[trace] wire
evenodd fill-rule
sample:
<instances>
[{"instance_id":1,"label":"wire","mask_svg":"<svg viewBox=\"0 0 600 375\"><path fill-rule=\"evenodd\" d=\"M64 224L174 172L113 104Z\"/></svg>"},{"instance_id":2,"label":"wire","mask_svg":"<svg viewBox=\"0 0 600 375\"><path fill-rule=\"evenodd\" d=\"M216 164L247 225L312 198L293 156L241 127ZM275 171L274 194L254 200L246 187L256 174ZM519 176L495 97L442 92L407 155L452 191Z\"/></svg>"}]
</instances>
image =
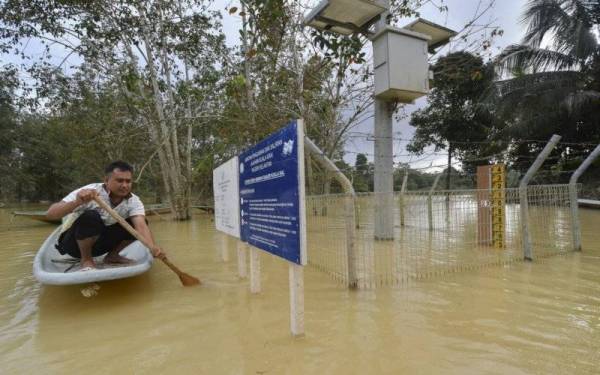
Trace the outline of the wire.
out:
<instances>
[{"instance_id":1,"label":"wire","mask_svg":"<svg viewBox=\"0 0 600 375\"><path fill-rule=\"evenodd\" d=\"M368 141L374 141L378 139L391 139L397 141L412 142L413 139L391 136L393 137L378 137L370 133L362 132L347 132L348 136L356 138L363 137ZM509 143L513 144L515 143L519 144L526 143L542 143L546 144L550 140L524 139L517 140L503 141L500 143ZM579 145L596 146L600 143L584 142L559 142L560 144L567 145ZM490 144L490 141L453 141L450 143L457 144Z\"/></svg>"}]
</instances>

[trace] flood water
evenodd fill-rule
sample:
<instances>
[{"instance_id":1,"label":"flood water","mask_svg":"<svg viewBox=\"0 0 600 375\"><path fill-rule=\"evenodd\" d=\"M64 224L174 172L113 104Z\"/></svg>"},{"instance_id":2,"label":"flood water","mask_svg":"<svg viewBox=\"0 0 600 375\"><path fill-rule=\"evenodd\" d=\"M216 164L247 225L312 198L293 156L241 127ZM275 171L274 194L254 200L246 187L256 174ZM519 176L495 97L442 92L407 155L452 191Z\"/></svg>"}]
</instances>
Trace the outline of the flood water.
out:
<instances>
[{"instance_id":1,"label":"flood water","mask_svg":"<svg viewBox=\"0 0 600 375\"><path fill-rule=\"evenodd\" d=\"M192 221L181 224L151 217L151 228L174 264L203 281L201 287L183 288L171 270L157 262L148 273L136 278L102 283L97 297L85 298L81 293L82 286L56 287L39 285L32 276L31 266L38 247L55 227L21 218L11 220L9 209L0 209L0 237L2 260L0 264L0 373L5 374L108 374L526 374L599 374L600 366L600 211L580 209L584 252L551 257L531 263L522 262L445 275L393 288L350 291L310 265L305 271L305 338L292 338L289 328L288 268L286 262L261 254L262 294L250 294L248 280L238 278L234 246L230 250L230 262L221 261L220 236L214 232L209 216L197 214Z\"/></svg>"}]
</instances>

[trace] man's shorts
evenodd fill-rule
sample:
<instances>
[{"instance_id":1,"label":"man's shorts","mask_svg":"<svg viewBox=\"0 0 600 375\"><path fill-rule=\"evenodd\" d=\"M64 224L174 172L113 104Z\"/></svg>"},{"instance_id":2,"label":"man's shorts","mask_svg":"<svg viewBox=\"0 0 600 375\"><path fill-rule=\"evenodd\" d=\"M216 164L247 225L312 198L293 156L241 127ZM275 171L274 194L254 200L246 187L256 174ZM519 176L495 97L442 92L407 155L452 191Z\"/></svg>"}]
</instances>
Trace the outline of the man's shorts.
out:
<instances>
[{"instance_id":1,"label":"man's shorts","mask_svg":"<svg viewBox=\"0 0 600 375\"><path fill-rule=\"evenodd\" d=\"M109 226L105 226L99 213L94 210L86 210L83 214L78 217L69 229L60 235L58 243L55 246L62 255L66 254L79 259L81 255L77 241L92 237L98 236L98 240L95 243L92 249L92 256L95 257L105 254L116 247L123 241L130 240L132 241L136 239L118 223ZM125 220L132 226L132 222L129 218Z\"/></svg>"}]
</instances>

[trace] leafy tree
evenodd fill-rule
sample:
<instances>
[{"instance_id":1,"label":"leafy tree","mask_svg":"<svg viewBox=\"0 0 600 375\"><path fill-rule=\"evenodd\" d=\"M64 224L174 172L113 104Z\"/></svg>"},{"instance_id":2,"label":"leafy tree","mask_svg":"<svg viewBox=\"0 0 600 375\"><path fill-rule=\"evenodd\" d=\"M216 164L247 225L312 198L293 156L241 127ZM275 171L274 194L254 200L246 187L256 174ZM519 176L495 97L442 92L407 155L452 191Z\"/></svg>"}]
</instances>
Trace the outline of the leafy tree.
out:
<instances>
[{"instance_id":1,"label":"leafy tree","mask_svg":"<svg viewBox=\"0 0 600 375\"><path fill-rule=\"evenodd\" d=\"M118 2L100 1L29 1L5 0L0 3L0 52L18 54L25 60L24 68L34 82L28 89L19 86L19 101L28 103L27 111L14 111L14 103L7 107L15 115L6 116L2 136L13 140L11 146L0 152L3 161L8 160L20 171L14 179L0 177L19 184L11 187L2 182L1 191L18 190L23 198L36 199L59 196L72 185L95 178L103 158L123 157L133 162L142 173L138 187L158 192L162 199L170 201L179 220L187 217L192 190L210 196L212 168L293 118L305 118L307 133L330 159L341 162L346 134L355 125L367 119L372 101L372 72L363 49L369 38L359 33L346 37L324 32L314 32L302 24L307 1L278 0L240 1L229 4L229 16L242 18L241 49L226 49L220 28L221 13L211 9L211 0L163 0ZM390 23L398 16L415 15L415 10L425 2L393 0ZM29 39L36 39L45 49L41 59L24 53ZM315 168L322 192L329 192L329 177L325 171ZM48 57L58 55L60 62L52 64ZM45 136L35 142L29 137ZM53 184L43 179L60 181ZM37 148L48 150L46 155Z\"/></svg>"},{"instance_id":2,"label":"leafy tree","mask_svg":"<svg viewBox=\"0 0 600 375\"><path fill-rule=\"evenodd\" d=\"M434 146L436 152L445 148L448 152L448 166L447 171L451 171L451 158L456 155L463 156L490 152L490 145L486 145L485 142L493 127L493 115L479 105L480 98L492 82L493 74L493 69L484 63L481 58L466 52L455 52L439 59L433 67L434 77L433 83L434 87L428 97L428 106L413 113L411 117L410 124L416 128L414 137L407 147L410 152L421 153L429 146ZM447 173L447 189L450 184L450 173Z\"/></svg>"},{"instance_id":3,"label":"leafy tree","mask_svg":"<svg viewBox=\"0 0 600 375\"><path fill-rule=\"evenodd\" d=\"M497 67L501 73L510 74L508 79L498 82L490 97L497 108L497 114L508 124L505 137L517 142L523 139L548 139L554 132L564 137L555 152L561 164L568 170L567 164L577 165L583 156L589 153L593 144L600 142L600 115L597 109L600 104L600 49L598 39L600 6L597 1L563 0L530 0L522 19L529 24L521 44L509 46L497 59ZM541 151L544 143L524 144L514 146L510 154L514 164L522 168L531 163L530 158Z\"/></svg>"},{"instance_id":4,"label":"leafy tree","mask_svg":"<svg viewBox=\"0 0 600 375\"><path fill-rule=\"evenodd\" d=\"M226 87L227 94L223 120L219 127L223 134L219 141L228 144L223 150L236 150L257 141L291 119L302 117L305 121L307 134L331 160L342 160L345 136L350 128L363 119L372 100L367 84L355 85L369 78L368 74L359 76L357 71L369 69L356 64L364 53L360 50L362 43L357 36L339 39L331 35L336 52L330 52L324 43L311 44L304 34L303 16L304 8L294 1L242 1L240 7L232 6L229 10L230 15L242 17L240 61L233 61L228 72ZM321 185L323 191L328 192L330 176L326 173L310 173L318 181L311 181L311 186ZM306 48L312 49L305 60ZM222 155L224 159L231 155Z\"/></svg>"},{"instance_id":5,"label":"leafy tree","mask_svg":"<svg viewBox=\"0 0 600 375\"><path fill-rule=\"evenodd\" d=\"M223 42L219 13L208 10L209 3L201 0L166 1L160 0L142 2L80 1L57 2L37 1L26 2L7 0L0 4L0 49L20 53L20 46L30 37L46 44L47 52L54 52L54 46L61 46L65 52L63 62L73 53L84 60L90 70L96 71L99 81L120 77L118 90L123 93L132 109L130 119L144 126L157 156L163 188L178 219L188 219L192 179L193 127L208 121L203 115L210 106L211 94L217 92L211 82L203 78L214 73L216 62L222 60ZM42 81L48 69L40 70L34 65L31 73Z\"/></svg>"},{"instance_id":6,"label":"leafy tree","mask_svg":"<svg viewBox=\"0 0 600 375\"><path fill-rule=\"evenodd\" d=\"M372 191L373 179L373 165L368 162L366 155L360 153L356 155L355 170L353 178L353 182L354 186L356 192L365 192Z\"/></svg>"},{"instance_id":7,"label":"leafy tree","mask_svg":"<svg viewBox=\"0 0 600 375\"><path fill-rule=\"evenodd\" d=\"M17 115L13 101L14 91L18 84L15 67L7 66L0 70L0 168L0 198L4 199L8 198L10 192L14 187L14 182L12 178L14 174L14 169L18 167L15 162L15 155L16 139L15 134L17 126Z\"/></svg>"},{"instance_id":8,"label":"leafy tree","mask_svg":"<svg viewBox=\"0 0 600 375\"><path fill-rule=\"evenodd\" d=\"M151 156L153 150L147 146L149 142L143 125L131 122L130 108L122 92L114 87L119 84L111 81L98 84L89 72L79 72L70 77L63 76L55 72L49 73L43 86L39 87L46 99L44 112L36 114L21 114L18 127L14 131L16 139L13 148L18 168L12 168L10 175L19 185L17 199L41 200L57 200L76 187L102 178L102 169L109 160L125 159L130 161L138 171L142 170L144 162ZM142 179L137 181L136 192L146 194L149 190L149 184L158 185L160 175L144 173Z\"/></svg>"}]
</instances>

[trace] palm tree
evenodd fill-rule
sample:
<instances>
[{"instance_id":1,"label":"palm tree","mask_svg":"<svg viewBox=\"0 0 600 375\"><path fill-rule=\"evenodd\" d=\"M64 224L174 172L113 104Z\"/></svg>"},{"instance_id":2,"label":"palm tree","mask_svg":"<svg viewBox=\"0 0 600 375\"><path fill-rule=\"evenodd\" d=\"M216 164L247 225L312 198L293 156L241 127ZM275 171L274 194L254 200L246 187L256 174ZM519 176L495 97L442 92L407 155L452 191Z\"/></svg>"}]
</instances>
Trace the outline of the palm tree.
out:
<instances>
[{"instance_id":1,"label":"palm tree","mask_svg":"<svg viewBox=\"0 0 600 375\"><path fill-rule=\"evenodd\" d=\"M497 58L496 62L501 74L512 73L512 78L500 82L497 86L502 105L511 111L521 107L530 108L563 109L573 111L598 100L600 93L594 89L600 77L594 74L600 63L600 51L598 41L598 20L600 12L598 1L565 0L530 0L522 19L529 25L521 44L508 46Z\"/></svg>"},{"instance_id":2,"label":"palm tree","mask_svg":"<svg viewBox=\"0 0 600 375\"><path fill-rule=\"evenodd\" d=\"M541 130L549 130L548 123L571 122L600 102L600 52L598 40L599 34L600 5L598 1L562 0L529 0L521 22L528 23L528 28L521 45L510 45L496 58L496 65L501 76L511 78L496 83L495 97L499 115L512 121L522 133L537 133Z\"/></svg>"}]
</instances>

